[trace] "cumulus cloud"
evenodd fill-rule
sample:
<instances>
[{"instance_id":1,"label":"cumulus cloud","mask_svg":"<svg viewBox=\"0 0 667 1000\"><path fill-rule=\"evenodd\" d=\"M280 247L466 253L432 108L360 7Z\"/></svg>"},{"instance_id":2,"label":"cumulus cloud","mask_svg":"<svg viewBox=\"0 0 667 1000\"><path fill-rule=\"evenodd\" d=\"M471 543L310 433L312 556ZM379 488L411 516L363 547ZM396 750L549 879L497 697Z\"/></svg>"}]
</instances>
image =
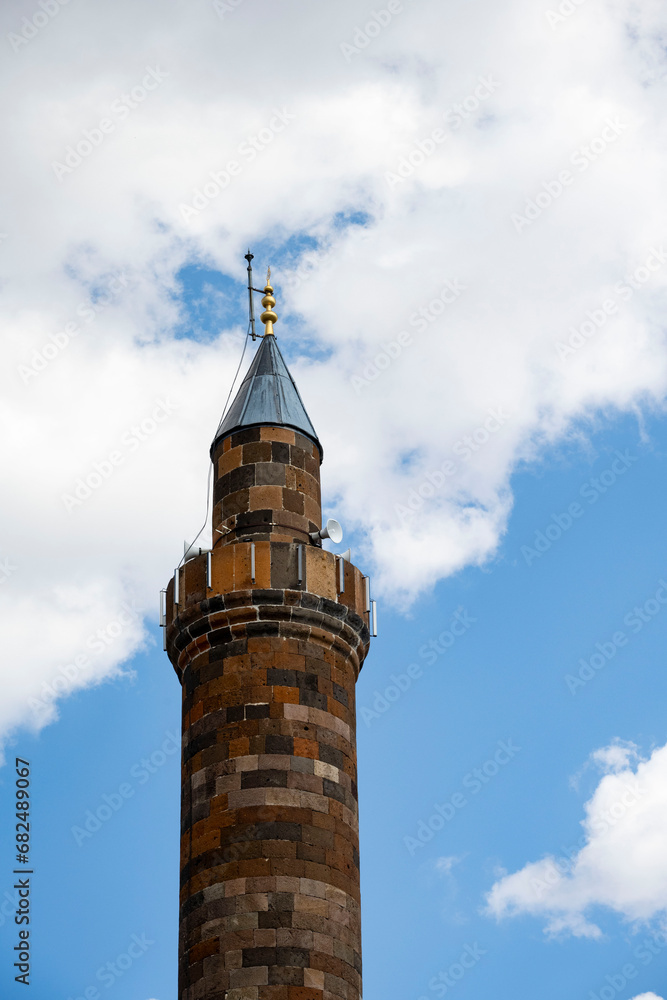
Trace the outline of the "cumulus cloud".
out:
<instances>
[{"instance_id":1,"label":"cumulus cloud","mask_svg":"<svg viewBox=\"0 0 667 1000\"><path fill-rule=\"evenodd\" d=\"M667 374L663 329L667 260L661 241L665 165L660 2L590 0L556 27L528 0L483 4L483 16L472 17L466 3L408 5L377 31L352 0L325 7L296 3L119 3L96 8L70 3L47 16L23 0L0 10L0 29L9 43L1 72L11 132L4 160L6 201L0 219L3 346L0 456L8 475L1 500L0 575L4 647L20 658L21 671L7 671L1 731L54 718L59 695L114 675L146 638L140 614L65 686L53 684L128 602L148 612L179 558L179 538L194 536L203 519L208 446L238 361L244 333L227 319L243 304L244 252L249 242L274 270L282 345L290 347L295 377L326 450L322 485L333 510L363 538L356 556L374 574L376 592L400 606L463 566L482 563L495 553L512 509L512 469L600 415L663 405ZM206 337L189 338L179 273L193 262L239 282L203 290Z\"/></svg>"},{"instance_id":2,"label":"cumulus cloud","mask_svg":"<svg viewBox=\"0 0 667 1000\"><path fill-rule=\"evenodd\" d=\"M657 996L655 993L649 992L651 993L645 993L634 998L634 1000L662 1000L662 998Z\"/></svg>"},{"instance_id":3,"label":"cumulus cloud","mask_svg":"<svg viewBox=\"0 0 667 1000\"><path fill-rule=\"evenodd\" d=\"M632 922L645 922L655 919L664 920L666 908L667 866L664 849L664 831L667 820L667 747L658 748L645 760L631 746L615 744L593 754L593 761L604 770L603 776L586 806L581 844L565 857L546 856L511 874L503 873L487 896L488 912L498 918L527 914L544 920L547 933L599 938L602 932L591 917L595 907L607 907Z\"/></svg>"}]
</instances>

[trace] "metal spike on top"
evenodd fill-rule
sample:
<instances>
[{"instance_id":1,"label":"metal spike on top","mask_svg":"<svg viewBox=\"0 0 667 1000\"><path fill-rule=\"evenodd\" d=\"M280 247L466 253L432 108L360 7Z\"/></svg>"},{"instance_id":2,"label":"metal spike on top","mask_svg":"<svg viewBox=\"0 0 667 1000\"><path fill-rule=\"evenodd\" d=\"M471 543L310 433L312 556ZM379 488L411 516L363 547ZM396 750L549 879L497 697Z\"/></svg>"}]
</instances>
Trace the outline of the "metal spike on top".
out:
<instances>
[{"instance_id":1,"label":"metal spike on top","mask_svg":"<svg viewBox=\"0 0 667 1000\"><path fill-rule=\"evenodd\" d=\"M273 295L273 289L269 282L271 271L269 266L267 273L267 283L264 290L265 294L261 301L265 309L260 318L265 325L265 336L275 336L273 326L278 320L277 314L273 311L276 301Z\"/></svg>"}]
</instances>

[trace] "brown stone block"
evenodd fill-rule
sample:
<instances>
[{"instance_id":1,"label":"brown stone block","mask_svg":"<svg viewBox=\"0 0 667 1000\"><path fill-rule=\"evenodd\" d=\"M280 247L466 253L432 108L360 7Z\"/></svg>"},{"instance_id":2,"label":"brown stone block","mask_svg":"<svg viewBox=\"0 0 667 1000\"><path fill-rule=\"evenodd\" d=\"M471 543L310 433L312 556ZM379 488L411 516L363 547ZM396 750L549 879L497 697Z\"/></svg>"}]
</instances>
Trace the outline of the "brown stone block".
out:
<instances>
[{"instance_id":1,"label":"brown stone block","mask_svg":"<svg viewBox=\"0 0 667 1000\"><path fill-rule=\"evenodd\" d=\"M334 560L333 556L326 551L310 545L305 551L306 557L306 575L307 587L310 592L335 601L336 597L336 586ZM329 645L332 640L329 636Z\"/></svg>"},{"instance_id":2,"label":"brown stone block","mask_svg":"<svg viewBox=\"0 0 667 1000\"><path fill-rule=\"evenodd\" d=\"M283 505L282 502L282 495L283 491L280 486L252 486L249 491L249 504L251 510L281 510Z\"/></svg>"},{"instance_id":3,"label":"brown stone block","mask_svg":"<svg viewBox=\"0 0 667 1000\"><path fill-rule=\"evenodd\" d=\"M211 559L211 580L212 590L220 594L228 593L234 590L234 573L233 550L231 546L219 546L212 552Z\"/></svg>"},{"instance_id":4,"label":"brown stone block","mask_svg":"<svg viewBox=\"0 0 667 1000\"><path fill-rule=\"evenodd\" d=\"M248 652L253 654L262 653L271 653L272 649L271 640L267 638L253 638L248 638Z\"/></svg>"},{"instance_id":5,"label":"brown stone block","mask_svg":"<svg viewBox=\"0 0 667 1000\"><path fill-rule=\"evenodd\" d=\"M261 441L257 442L253 442L243 445L243 464L255 464L271 461L271 443L267 441Z\"/></svg>"},{"instance_id":6,"label":"brown stone block","mask_svg":"<svg viewBox=\"0 0 667 1000\"><path fill-rule=\"evenodd\" d=\"M305 503L305 499L303 493L285 488L282 492L281 508L287 511L301 515L304 515Z\"/></svg>"},{"instance_id":7,"label":"brown stone block","mask_svg":"<svg viewBox=\"0 0 667 1000\"><path fill-rule=\"evenodd\" d=\"M273 699L278 702L283 703L288 703L299 704L299 693L298 688L280 687L276 685L273 689Z\"/></svg>"},{"instance_id":8,"label":"brown stone block","mask_svg":"<svg viewBox=\"0 0 667 1000\"><path fill-rule=\"evenodd\" d=\"M243 447L237 446L238 447L227 449L218 460L217 469L217 477L221 478L235 468L239 467L243 461Z\"/></svg>"},{"instance_id":9,"label":"brown stone block","mask_svg":"<svg viewBox=\"0 0 667 1000\"><path fill-rule=\"evenodd\" d=\"M236 492L222 499L222 519L226 519L233 515L247 512L250 508L250 490L247 488Z\"/></svg>"},{"instance_id":10,"label":"brown stone block","mask_svg":"<svg viewBox=\"0 0 667 1000\"><path fill-rule=\"evenodd\" d=\"M319 503L318 503L310 497L306 496L304 499L304 514L310 521L317 525L319 525L321 521L321 508Z\"/></svg>"},{"instance_id":11,"label":"brown stone block","mask_svg":"<svg viewBox=\"0 0 667 1000\"><path fill-rule=\"evenodd\" d=\"M231 758L245 756L249 754L250 750L250 742L248 738L243 737L243 738L234 739L229 741L229 757Z\"/></svg>"},{"instance_id":12,"label":"brown stone block","mask_svg":"<svg viewBox=\"0 0 667 1000\"><path fill-rule=\"evenodd\" d=\"M295 442L295 432L286 428L274 427L262 427L260 430L260 436L262 441L278 441L293 445Z\"/></svg>"},{"instance_id":13,"label":"brown stone block","mask_svg":"<svg viewBox=\"0 0 667 1000\"><path fill-rule=\"evenodd\" d=\"M253 586L259 589L270 589L271 585L271 546L269 542L261 541L255 542L256 562L256 581Z\"/></svg>"},{"instance_id":14,"label":"brown stone block","mask_svg":"<svg viewBox=\"0 0 667 1000\"><path fill-rule=\"evenodd\" d=\"M258 877L267 876L275 874L272 869L271 863L268 859L260 858L255 859L245 860L238 862L238 877Z\"/></svg>"},{"instance_id":15,"label":"brown stone block","mask_svg":"<svg viewBox=\"0 0 667 1000\"><path fill-rule=\"evenodd\" d=\"M323 1000L323 990L311 987L303 986L288 986L288 1000ZM304 982L305 976L309 970L304 970Z\"/></svg>"},{"instance_id":16,"label":"brown stone block","mask_svg":"<svg viewBox=\"0 0 667 1000\"><path fill-rule=\"evenodd\" d=\"M273 985L269 986L263 986L258 988L258 1000L289 1000L288 991L289 987L284 985Z\"/></svg>"},{"instance_id":17,"label":"brown stone block","mask_svg":"<svg viewBox=\"0 0 667 1000\"><path fill-rule=\"evenodd\" d=\"M220 949L220 944L219 939L215 938L208 941L202 942L191 949L188 956L191 965L213 954L219 953Z\"/></svg>"}]
</instances>

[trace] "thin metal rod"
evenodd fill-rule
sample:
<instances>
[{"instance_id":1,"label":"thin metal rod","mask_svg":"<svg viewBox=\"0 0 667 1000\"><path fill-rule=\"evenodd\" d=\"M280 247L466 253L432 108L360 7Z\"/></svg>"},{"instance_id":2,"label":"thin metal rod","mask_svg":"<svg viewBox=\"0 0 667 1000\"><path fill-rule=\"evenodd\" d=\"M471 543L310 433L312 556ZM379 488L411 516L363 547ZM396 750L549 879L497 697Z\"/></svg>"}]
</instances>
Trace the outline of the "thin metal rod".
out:
<instances>
[{"instance_id":1,"label":"thin metal rod","mask_svg":"<svg viewBox=\"0 0 667 1000\"><path fill-rule=\"evenodd\" d=\"M164 627L166 624L166 591L161 589L159 599L159 623L160 627Z\"/></svg>"},{"instance_id":2,"label":"thin metal rod","mask_svg":"<svg viewBox=\"0 0 667 1000\"><path fill-rule=\"evenodd\" d=\"M248 249L248 253L245 255L245 259L248 260L248 266L247 270L248 274L249 315L250 319L252 341L256 340L254 305L252 277L252 267L251 262L254 257Z\"/></svg>"},{"instance_id":3,"label":"thin metal rod","mask_svg":"<svg viewBox=\"0 0 667 1000\"><path fill-rule=\"evenodd\" d=\"M377 603L374 599L371 603L371 613L370 617L371 619L370 635L373 637L377 637Z\"/></svg>"},{"instance_id":4,"label":"thin metal rod","mask_svg":"<svg viewBox=\"0 0 667 1000\"><path fill-rule=\"evenodd\" d=\"M177 606L179 605L179 601L180 579L180 573L178 568L176 568L174 576L174 605Z\"/></svg>"},{"instance_id":5,"label":"thin metal rod","mask_svg":"<svg viewBox=\"0 0 667 1000\"><path fill-rule=\"evenodd\" d=\"M206 586L209 590L212 586L212 553L210 550L207 554L206 584Z\"/></svg>"},{"instance_id":6,"label":"thin metal rod","mask_svg":"<svg viewBox=\"0 0 667 1000\"><path fill-rule=\"evenodd\" d=\"M250 555L251 563L251 582L255 583L256 570L255 549L255 544L254 541L251 545Z\"/></svg>"},{"instance_id":7,"label":"thin metal rod","mask_svg":"<svg viewBox=\"0 0 667 1000\"><path fill-rule=\"evenodd\" d=\"M303 562L304 546L299 544L297 552L298 572L298 585L302 585L303 581Z\"/></svg>"},{"instance_id":8,"label":"thin metal rod","mask_svg":"<svg viewBox=\"0 0 667 1000\"><path fill-rule=\"evenodd\" d=\"M339 593L343 593L345 589L345 560L340 556L338 557L339 579L339 584L338 589Z\"/></svg>"},{"instance_id":9,"label":"thin metal rod","mask_svg":"<svg viewBox=\"0 0 667 1000\"><path fill-rule=\"evenodd\" d=\"M365 591L365 611L369 613L371 609L370 588L370 577L364 577Z\"/></svg>"}]
</instances>

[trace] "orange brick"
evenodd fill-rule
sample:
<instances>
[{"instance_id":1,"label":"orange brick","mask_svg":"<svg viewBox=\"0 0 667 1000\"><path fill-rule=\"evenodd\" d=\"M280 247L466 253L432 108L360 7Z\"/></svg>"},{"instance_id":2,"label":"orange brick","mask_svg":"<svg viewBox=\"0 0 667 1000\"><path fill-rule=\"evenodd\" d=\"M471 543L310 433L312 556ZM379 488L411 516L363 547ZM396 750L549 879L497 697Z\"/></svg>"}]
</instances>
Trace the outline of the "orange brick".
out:
<instances>
[{"instance_id":1,"label":"orange brick","mask_svg":"<svg viewBox=\"0 0 667 1000\"><path fill-rule=\"evenodd\" d=\"M260 432L261 440L271 440L293 444L295 443L295 432L285 428L269 427L261 427Z\"/></svg>"},{"instance_id":2,"label":"orange brick","mask_svg":"<svg viewBox=\"0 0 667 1000\"><path fill-rule=\"evenodd\" d=\"M218 462L218 477L222 477L235 468L239 467L242 463L242 452L243 450L241 446L238 446L225 451Z\"/></svg>"},{"instance_id":3,"label":"orange brick","mask_svg":"<svg viewBox=\"0 0 667 1000\"><path fill-rule=\"evenodd\" d=\"M239 739L230 740L229 745L229 757L233 758L241 756L247 756L249 753L249 738L237 738Z\"/></svg>"},{"instance_id":4,"label":"orange brick","mask_svg":"<svg viewBox=\"0 0 667 1000\"><path fill-rule=\"evenodd\" d=\"M297 688L277 686L273 688L273 700L280 703L286 703L299 704L299 692Z\"/></svg>"},{"instance_id":5,"label":"orange brick","mask_svg":"<svg viewBox=\"0 0 667 1000\"><path fill-rule=\"evenodd\" d=\"M318 759L319 755L319 748L317 742L296 737L294 739L294 755L314 759Z\"/></svg>"}]
</instances>

